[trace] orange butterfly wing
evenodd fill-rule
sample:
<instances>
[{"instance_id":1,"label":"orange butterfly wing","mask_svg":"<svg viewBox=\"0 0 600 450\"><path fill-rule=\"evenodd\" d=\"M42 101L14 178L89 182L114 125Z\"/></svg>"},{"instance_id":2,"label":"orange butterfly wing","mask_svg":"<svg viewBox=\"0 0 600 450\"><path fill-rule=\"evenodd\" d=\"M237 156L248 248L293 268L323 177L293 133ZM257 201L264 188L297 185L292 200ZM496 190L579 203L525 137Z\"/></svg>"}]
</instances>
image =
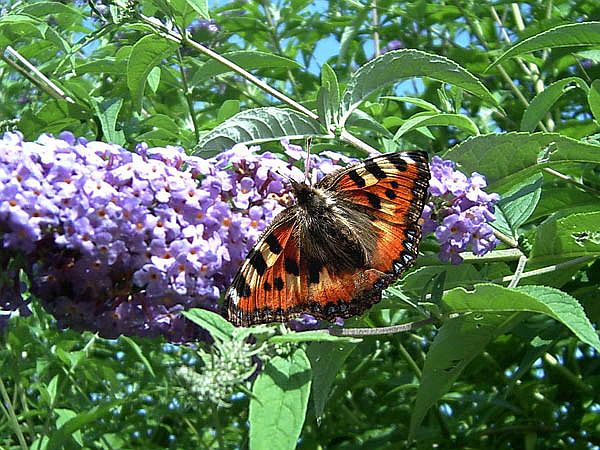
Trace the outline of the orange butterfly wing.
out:
<instances>
[{"instance_id":1,"label":"orange butterfly wing","mask_svg":"<svg viewBox=\"0 0 600 450\"><path fill-rule=\"evenodd\" d=\"M288 313L290 299L298 297L299 293L295 283L291 283L286 274L284 265L286 260L299 259L299 249L293 237L294 216L292 207L277 216L271 226L266 229L242 265L225 296L224 310L229 320L238 325L246 326L250 324L277 321L283 321Z\"/></svg>"},{"instance_id":2,"label":"orange butterfly wing","mask_svg":"<svg viewBox=\"0 0 600 450\"><path fill-rule=\"evenodd\" d=\"M375 252L372 258L373 268L397 276L413 263L417 256L417 248L421 235L421 229L418 222L426 201L430 175L427 160L427 153L415 151L383 155L367 160L364 164L343 172L331 183L335 189L344 194L347 200L367 208L374 217L373 224L377 229L379 236Z\"/></svg>"},{"instance_id":3,"label":"orange butterfly wing","mask_svg":"<svg viewBox=\"0 0 600 450\"><path fill-rule=\"evenodd\" d=\"M413 263L417 256L417 249L421 236L421 229L418 223L427 197L427 191L430 177L426 153L416 151L381 155L370 159L361 164L346 168L328 179L323 179L319 186L338 192L344 200L366 209L373 217L372 223L377 232L377 240L370 266L356 272L337 275L329 285L319 284L311 288L310 298L323 305L328 313L321 317L328 319L336 317L349 317L360 314L381 299L381 291L401 275ZM336 289L330 289L337 284L339 290L341 286L346 287L345 295L337 295Z\"/></svg>"},{"instance_id":4,"label":"orange butterfly wing","mask_svg":"<svg viewBox=\"0 0 600 450\"><path fill-rule=\"evenodd\" d=\"M317 266L301 254L294 228L297 207L292 207L280 214L263 234L245 261L225 296L224 310L229 320L238 325L283 321L308 313L320 318L331 320L337 317L351 317L359 314L381 299L381 291L412 264L417 255L417 246L421 235L418 223L426 198L429 176L426 152L406 152L378 156L328 175L315 187L334 192L344 200L369 212L378 237L368 267L358 267L354 271L334 272L324 266Z\"/></svg>"}]
</instances>

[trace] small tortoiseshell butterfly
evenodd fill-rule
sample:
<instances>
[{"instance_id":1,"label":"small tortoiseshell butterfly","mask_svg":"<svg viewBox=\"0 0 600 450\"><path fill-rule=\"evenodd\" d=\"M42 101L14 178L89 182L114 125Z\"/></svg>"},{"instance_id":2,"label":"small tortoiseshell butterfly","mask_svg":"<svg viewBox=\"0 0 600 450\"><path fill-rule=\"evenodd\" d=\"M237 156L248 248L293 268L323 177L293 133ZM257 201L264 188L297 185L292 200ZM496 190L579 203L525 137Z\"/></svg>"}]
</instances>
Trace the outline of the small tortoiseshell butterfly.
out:
<instances>
[{"instance_id":1,"label":"small tortoiseshell butterfly","mask_svg":"<svg viewBox=\"0 0 600 450\"><path fill-rule=\"evenodd\" d=\"M380 155L330 173L313 187L291 180L296 204L281 212L264 232L239 270L225 296L224 311L228 319L236 325L248 326L254 324L289 320L305 313L328 321L339 317L346 318L360 314L381 299L382 290L401 275L415 260L421 235L419 221L426 199L430 175L426 152L412 151Z\"/></svg>"}]
</instances>

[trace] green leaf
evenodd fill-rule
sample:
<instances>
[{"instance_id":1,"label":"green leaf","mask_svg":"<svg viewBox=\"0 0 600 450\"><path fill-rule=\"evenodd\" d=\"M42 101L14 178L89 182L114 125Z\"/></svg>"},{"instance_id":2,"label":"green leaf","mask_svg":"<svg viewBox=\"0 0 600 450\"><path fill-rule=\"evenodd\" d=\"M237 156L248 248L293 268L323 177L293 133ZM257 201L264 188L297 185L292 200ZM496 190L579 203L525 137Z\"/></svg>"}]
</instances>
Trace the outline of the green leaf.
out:
<instances>
[{"instance_id":1,"label":"green leaf","mask_svg":"<svg viewBox=\"0 0 600 450\"><path fill-rule=\"evenodd\" d=\"M518 314L510 313L489 313L485 314L468 314L447 320L440 328L426 356L420 383L410 423L409 440L411 440L430 407L446 393L463 370L476 356L483 352L486 346L499 335L513 327L518 321Z\"/></svg>"},{"instance_id":2,"label":"green leaf","mask_svg":"<svg viewBox=\"0 0 600 450\"><path fill-rule=\"evenodd\" d=\"M600 22L583 22L558 26L528 38L514 45L491 64L485 71L488 71L508 58L514 57L522 54L539 50L544 50L549 48L564 47L581 46L600 45Z\"/></svg>"},{"instance_id":3,"label":"green leaf","mask_svg":"<svg viewBox=\"0 0 600 450\"><path fill-rule=\"evenodd\" d=\"M348 342L344 344L332 342L316 342L311 344L307 348L307 355L310 361L313 372L311 391L311 397L316 417L321 417L337 374L348 357L357 346Z\"/></svg>"},{"instance_id":4,"label":"green leaf","mask_svg":"<svg viewBox=\"0 0 600 450\"><path fill-rule=\"evenodd\" d=\"M340 44L337 59L337 67L347 64L348 51L353 43L355 44L357 40L357 35L362 29L369 14L369 8L365 5L361 5L361 7L357 7L358 10L354 16L351 23L344 27L340 40Z\"/></svg>"},{"instance_id":5,"label":"green leaf","mask_svg":"<svg viewBox=\"0 0 600 450\"><path fill-rule=\"evenodd\" d=\"M250 450L280 450L295 449L305 420L306 413L311 383L311 370L310 363L304 351L299 348L286 358L278 356L274 357L266 363L264 368L255 381L252 390L253 395L250 401L249 416L250 429L249 444Z\"/></svg>"},{"instance_id":6,"label":"green leaf","mask_svg":"<svg viewBox=\"0 0 600 450\"><path fill-rule=\"evenodd\" d=\"M230 340L233 334L235 328L233 324L229 322L220 315L219 314L203 309L195 308L188 311L184 311L183 314L186 318L208 331L214 339L218 339L222 341Z\"/></svg>"},{"instance_id":7,"label":"green leaf","mask_svg":"<svg viewBox=\"0 0 600 450\"><path fill-rule=\"evenodd\" d=\"M468 291L463 288L456 288L444 294L444 302L451 312L476 312L480 313L499 312L531 312L545 314L560 322L568 328L583 342L600 351L600 341L596 332L586 316L583 309L576 299L566 293L554 288L543 286L528 285L511 289L491 284L478 284L473 291Z\"/></svg>"},{"instance_id":8,"label":"green leaf","mask_svg":"<svg viewBox=\"0 0 600 450\"><path fill-rule=\"evenodd\" d=\"M93 105L101 124L102 131L107 142L122 145L125 143L125 137L122 130L116 130L116 125L119 113L123 103L123 99L119 98L106 100L100 99L94 99Z\"/></svg>"},{"instance_id":9,"label":"green leaf","mask_svg":"<svg viewBox=\"0 0 600 450\"><path fill-rule=\"evenodd\" d=\"M144 354L142 350L138 344L132 339L126 336L121 335L119 339L129 345L134 352L152 376L155 377L156 375L152 366L150 362Z\"/></svg>"},{"instance_id":10,"label":"green leaf","mask_svg":"<svg viewBox=\"0 0 600 450\"><path fill-rule=\"evenodd\" d=\"M405 121L403 125L398 129L394 137L396 141L405 134L415 129L428 126L453 126L475 135L479 135L479 131L475 123L469 118L465 116L456 114L448 114L444 113L428 114L423 113L423 115L414 116Z\"/></svg>"},{"instance_id":11,"label":"green leaf","mask_svg":"<svg viewBox=\"0 0 600 450\"><path fill-rule=\"evenodd\" d=\"M562 214L566 212L566 215L578 212L582 212L586 209L590 211L598 205L598 198L591 193L580 190L571 185L567 186L549 186L543 189L540 201L536 209L530 219L532 220L558 213Z\"/></svg>"},{"instance_id":12,"label":"green leaf","mask_svg":"<svg viewBox=\"0 0 600 450\"><path fill-rule=\"evenodd\" d=\"M243 67L247 70L251 70L265 68L287 68L292 69L302 67L299 63L294 60L264 52L256 51L236 51L234 52L227 52L222 55L236 64ZM230 72L231 69L215 60L212 59L207 62L199 65L193 74L189 82L191 86L196 86L203 81L224 73Z\"/></svg>"},{"instance_id":13,"label":"green leaf","mask_svg":"<svg viewBox=\"0 0 600 450\"><path fill-rule=\"evenodd\" d=\"M55 375L51 380L47 387L48 396L49 404L48 406L52 408L54 406L57 393L58 385L58 375Z\"/></svg>"},{"instance_id":14,"label":"green leaf","mask_svg":"<svg viewBox=\"0 0 600 450\"><path fill-rule=\"evenodd\" d=\"M330 94L332 103L337 109L339 101L340 94L340 90L338 80L335 72L328 63L324 63L321 69L321 81L323 86L327 84Z\"/></svg>"},{"instance_id":15,"label":"green leaf","mask_svg":"<svg viewBox=\"0 0 600 450\"><path fill-rule=\"evenodd\" d=\"M101 418L109 414L112 409L120 405L124 401L122 400L115 401L95 406L78 414L74 417L68 420L55 432L51 436L46 448L48 450L61 449L65 448L63 444L76 432L81 429L86 425L97 422Z\"/></svg>"},{"instance_id":16,"label":"green leaf","mask_svg":"<svg viewBox=\"0 0 600 450\"><path fill-rule=\"evenodd\" d=\"M509 227L511 236L518 236L517 230L531 216L537 205L541 196L543 181L543 175L538 173L515 186L502 196L501 200L497 203L496 208L500 210ZM491 226L496 226L494 221Z\"/></svg>"},{"instance_id":17,"label":"green leaf","mask_svg":"<svg viewBox=\"0 0 600 450\"><path fill-rule=\"evenodd\" d=\"M289 109L283 109L271 107L257 108L241 112L219 125L201 139L198 145L199 152L203 157L211 156L238 143L249 145L272 141L277 141L285 137L291 139L304 139L321 133L321 127L318 122L302 114Z\"/></svg>"},{"instance_id":18,"label":"green leaf","mask_svg":"<svg viewBox=\"0 0 600 450\"><path fill-rule=\"evenodd\" d=\"M206 19L210 19L208 4L208 0L186 0L187 4L191 6L198 14L201 18Z\"/></svg>"},{"instance_id":19,"label":"green leaf","mask_svg":"<svg viewBox=\"0 0 600 450\"><path fill-rule=\"evenodd\" d=\"M160 67L157 66L152 69L148 75L147 80L148 86L153 93L157 92L161 77L161 71Z\"/></svg>"},{"instance_id":20,"label":"green leaf","mask_svg":"<svg viewBox=\"0 0 600 450\"><path fill-rule=\"evenodd\" d=\"M27 15L11 14L0 17L0 48L4 54L5 47L14 43L14 41L21 39L26 36L30 38L44 38L48 28L47 24L41 23L37 20Z\"/></svg>"},{"instance_id":21,"label":"green leaf","mask_svg":"<svg viewBox=\"0 0 600 450\"><path fill-rule=\"evenodd\" d=\"M68 420L75 418L77 414L74 410L60 408L56 408L52 410L57 414L56 427L59 428L63 426ZM77 430L72 436L75 441L83 447L83 441L81 431Z\"/></svg>"},{"instance_id":22,"label":"green leaf","mask_svg":"<svg viewBox=\"0 0 600 450\"><path fill-rule=\"evenodd\" d=\"M153 34L142 37L133 47L127 65L127 84L132 96L133 105L135 110L141 111L143 95L148 77L153 68L157 66L161 60L169 57L174 51L177 45L173 42Z\"/></svg>"},{"instance_id":23,"label":"green leaf","mask_svg":"<svg viewBox=\"0 0 600 450\"><path fill-rule=\"evenodd\" d=\"M319 342L345 342L356 343L361 342L361 339L347 336L336 336L320 330L313 330L315 331L293 332L282 335L278 335L274 336L269 339L269 343L288 343L286 342L294 343L318 341Z\"/></svg>"},{"instance_id":24,"label":"green leaf","mask_svg":"<svg viewBox=\"0 0 600 450\"><path fill-rule=\"evenodd\" d=\"M112 74L122 74L123 69L121 63L114 58L106 57L98 60L88 62L78 65L74 68L77 75L80 75L88 73L93 74L103 73Z\"/></svg>"},{"instance_id":25,"label":"green leaf","mask_svg":"<svg viewBox=\"0 0 600 450\"><path fill-rule=\"evenodd\" d=\"M55 23L61 27L67 27L71 25L76 21L80 20L83 16L82 12L78 9L59 2L37 2L33 4L26 5L19 10L19 12L25 14L36 17L44 17L50 15L52 16Z\"/></svg>"},{"instance_id":26,"label":"green leaf","mask_svg":"<svg viewBox=\"0 0 600 450\"><path fill-rule=\"evenodd\" d=\"M556 220L547 221L538 226L536 230L534 245L530 257L530 263L538 265L543 265L565 259L571 259L583 256L600 256L600 211L575 214Z\"/></svg>"},{"instance_id":27,"label":"green leaf","mask_svg":"<svg viewBox=\"0 0 600 450\"><path fill-rule=\"evenodd\" d=\"M353 127L353 126L361 128L365 130L370 130L375 132L379 135L387 137L391 139L393 136L391 132L378 121L365 112L359 109L357 109L352 112L346 123L346 127Z\"/></svg>"},{"instance_id":28,"label":"green leaf","mask_svg":"<svg viewBox=\"0 0 600 450\"><path fill-rule=\"evenodd\" d=\"M322 88L325 88L327 93L327 97L323 106L325 113L324 119L328 119L325 122L328 126L332 124L337 126L338 120L338 116L340 96L340 91L337 77L333 69L326 63L322 66L321 73L321 82Z\"/></svg>"},{"instance_id":29,"label":"green leaf","mask_svg":"<svg viewBox=\"0 0 600 450\"><path fill-rule=\"evenodd\" d=\"M240 112L240 100L228 99L223 102L217 113L217 121L222 122L230 118L236 114Z\"/></svg>"},{"instance_id":30,"label":"green leaf","mask_svg":"<svg viewBox=\"0 0 600 450\"><path fill-rule=\"evenodd\" d=\"M532 131L536 128L538 124L550 110L555 103L561 96L574 89L581 88L586 94L589 89L586 82L582 79L578 77L568 77L555 82L549 85L541 92L534 97L525 111L521 120L520 131Z\"/></svg>"},{"instance_id":31,"label":"green leaf","mask_svg":"<svg viewBox=\"0 0 600 450\"><path fill-rule=\"evenodd\" d=\"M316 101L317 105L317 113L319 118L319 122L327 129L329 129L333 123L333 113L330 107L329 91L327 86L321 86L317 92L317 97Z\"/></svg>"},{"instance_id":32,"label":"green leaf","mask_svg":"<svg viewBox=\"0 0 600 450\"><path fill-rule=\"evenodd\" d=\"M345 89L342 99L340 114L340 125L344 125L350 114L370 95L377 90L406 78L424 76L450 84L458 86L493 105L498 105L493 96L481 82L469 72L454 62L443 57L415 50L397 50L388 52L364 65L353 74Z\"/></svg>"},{"instance_id":33,"label":"green leaf","mask_svg":"<svg viewBox=\"0 0 600 450\"><path fill-rule=\"evenodd\" d=\"M597 79L592 82L588 95L588 102L592 113L596 121L600 122L600 80Z\"/></svg>"},{"instance_id":34,"label":"green leaf","mask_svg":"<svg viewBox=\"0 0 600 450\"><path fill-rule=\"evenodd\" d=\"M493 134L471 137L451 149L444 154L444 158L454 160L464 172L469 173L476 171L485 175L489 186L487 191L506 192L514 185L526 179L543 168L549 166L557 170L562 168L575 167L582 162L589 162L600 164L600 146L594 145L552 133L508 133L506 134Z\"/></svg>"},{"instance_id":35,"label":"green leaf","mask_svg":"<svg viewBox=\"0 0 600 450\"><path fill-rule=\"evenodd\" d=\"M421 294L425 286L433 279L442 272L446 272L445 288L448 289L458 286L484 281L484 279L471 264L463 263L458 265L430 265L413 270L403 277L402 282L402 291L410 291L416 295ZM393 287L388 290L393 290Z\"/></svg>"},{"instance_id":36,"label":"green leaf","mask_svg":"<svg viewBox=\"0 0 600 450\"><path fill-rule=\"evenodd\" d=\"M420 98L415 97L397 96L383 96L380 98L401 102L414 104L414 105L424 109L432 112L437 113L441 112L437 106L431 103Z\"/></svg>"}]
</instances>

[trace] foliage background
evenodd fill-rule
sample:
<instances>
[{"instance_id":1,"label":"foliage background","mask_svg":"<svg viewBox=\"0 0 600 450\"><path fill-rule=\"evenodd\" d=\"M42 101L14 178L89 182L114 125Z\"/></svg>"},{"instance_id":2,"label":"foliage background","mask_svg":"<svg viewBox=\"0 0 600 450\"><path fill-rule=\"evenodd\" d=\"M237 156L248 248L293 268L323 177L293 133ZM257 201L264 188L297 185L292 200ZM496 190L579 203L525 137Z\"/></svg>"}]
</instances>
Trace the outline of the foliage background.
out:
<instances>
[{"instance_id":1,"label":"foliage background","mask_svg":"<svg viewBox=\"0 0 600 450\"><path fill-rule=\"evenodd\" d=\"M341 133L343 128L377 149L420 148L459 162L465 172L479 171L502 196L497 227L506 236L504 248L482 259L469 258L459 266L441 265L435 256L436 242L424 241L418 266L376 308L347 326L386 326L418 319L420 311L436 316L438 323L405 333L358 339L273 334L276 330L256 329L257 341L250 349L237 346L246 336L212 317L196 317L217 339L212 347L170 344L162 341L126 338L108 341L93 335L58 330L52 318L36 306L32 317L12 319L2 338L0 445L4 448L294 448L299 432L298 448L564 448L600 448L598 339L583 311L594 325L599 321L600 215L598 208L600 149L596 144L600 109L598 77L600 54L600 9L595 1L505 2L277 1L210 3L210 13L203 1L147 0L138 2L3 2L0 23L0 122L3 130L20 129L28 139L65 130L87 137L132 146L141 140L155 146L177 144L200 154L211 154L248 124L235 114L252 108L282 105L277 98L212 60L192 45L178 45L160 36L161 27L135 15L139 11L181 28L192 26L192 36L320 115L322 129L313 135L336 135L340 140L316 139L314 150L334 149L363 157L365 147L352 147ZM337 82L343 91L357 69L386 51L380 66L395 85L360 98L360 111L347 124L340 124L334 100ZM435 55L447 57L474 75L484 87L476 96L464 91L448 69L435 79L410 75L429 75ZM258 377L222 382L230 361L238 361L237 371L247 368L248 358L264 369ZM253 138L275 138L261 147L280 151L277 139L293 132L270 125ZM403 48L427 52L421 62L402 63L408 53L388 53ZM183 366L196 370L189 387L175 375ZM11 48L28 60L39 73L23 66ZM496 283L468 291L460 290L488 280ZM492 67L487 67L510 48L512 53ZM510 288L501 288L502 278L513 276ZM417 312L405 295L422 302ZM409 79L393 78L399 66ZM260 117L272 125L279 120L267 114Z\"/></svg>"}]
</instances>

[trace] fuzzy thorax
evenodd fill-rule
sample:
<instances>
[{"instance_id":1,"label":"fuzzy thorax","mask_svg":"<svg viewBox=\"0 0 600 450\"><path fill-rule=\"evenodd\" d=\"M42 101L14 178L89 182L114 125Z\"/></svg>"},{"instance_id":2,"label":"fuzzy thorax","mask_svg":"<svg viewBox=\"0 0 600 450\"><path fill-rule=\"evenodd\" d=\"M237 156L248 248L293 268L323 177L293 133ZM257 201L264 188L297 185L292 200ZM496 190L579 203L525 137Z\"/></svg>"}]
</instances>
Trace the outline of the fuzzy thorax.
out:
<instances>
[{"instance_id":1,"label":"fuzzy thorax","mask_svg":"<svg viewBox=\"0 0 600 450\"><path fill-rule=\"evenodd\" d=\"M295 212L297 220L294 232L297 238L297 242L301 243L301 258L305 258L313 264L326 267L334 273L338 273L355 268L365 267L370 263L368 255L371 255L376 244L376 233L371 223L371 216L357 208L333 191L313 188L305 184L292 182L296 201Z\"/></svg>"}]
</instances>

